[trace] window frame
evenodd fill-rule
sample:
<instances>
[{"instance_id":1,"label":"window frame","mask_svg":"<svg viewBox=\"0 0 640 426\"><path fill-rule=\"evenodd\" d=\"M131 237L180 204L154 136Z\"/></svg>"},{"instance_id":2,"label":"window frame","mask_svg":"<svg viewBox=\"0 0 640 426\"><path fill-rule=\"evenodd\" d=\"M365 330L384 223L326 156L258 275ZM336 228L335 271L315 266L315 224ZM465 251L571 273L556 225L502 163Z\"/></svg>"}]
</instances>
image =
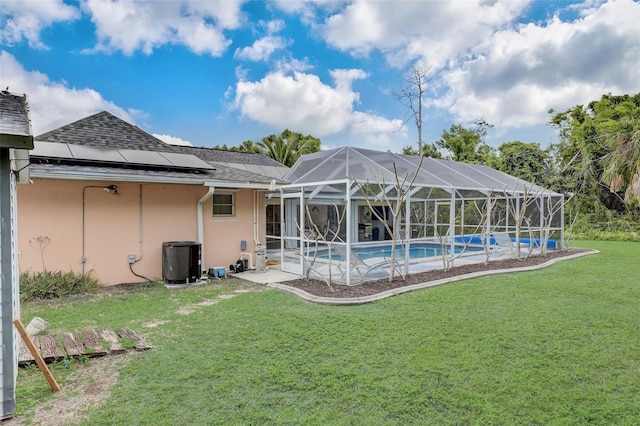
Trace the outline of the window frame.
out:
<instances>
[{"instance_id":1,"label":"window frame","mask_svg":"<svg viewBox=\"0 0 640 426\"><path fill-rule=\"evenodd\" d=\"M212 217L235 217L236 212L235 209L235 194L232 192L221 192L219 193L214 193L212 197ZM216 203L216 197L220 197L222 196L227 197L231 197L230 203ZM216 213L216 207L230 207L231 213Z\"/></svg>"}]
</instances>

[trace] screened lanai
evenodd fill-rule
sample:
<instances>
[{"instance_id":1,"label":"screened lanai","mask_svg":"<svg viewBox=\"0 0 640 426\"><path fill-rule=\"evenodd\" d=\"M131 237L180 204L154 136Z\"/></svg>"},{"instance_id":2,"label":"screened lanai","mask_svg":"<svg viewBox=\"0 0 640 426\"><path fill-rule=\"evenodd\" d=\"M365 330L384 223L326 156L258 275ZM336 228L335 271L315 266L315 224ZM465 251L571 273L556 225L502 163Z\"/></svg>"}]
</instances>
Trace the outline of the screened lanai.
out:
<instances>
[{"instance_id":1,"label":"screened lanai","mask_svg":"<svg viewBox=\"0 0 640 426\"><path fill-rule=\"evenodd\" d=\"M278 244L282 270L350 285L376 278L405 275L415 267L448 268L473 257L477 261L488 261L506 257L525 257L538 254L544 255L548 249L561 249L563 239L563 195L495 170L487 166L349 147L345 147L302 156L283 179L291 183L280 188L278 215L266 238L274 248ZM271 199L271 207L276 206L277 200Z\"/></svg>"}]
</instances>

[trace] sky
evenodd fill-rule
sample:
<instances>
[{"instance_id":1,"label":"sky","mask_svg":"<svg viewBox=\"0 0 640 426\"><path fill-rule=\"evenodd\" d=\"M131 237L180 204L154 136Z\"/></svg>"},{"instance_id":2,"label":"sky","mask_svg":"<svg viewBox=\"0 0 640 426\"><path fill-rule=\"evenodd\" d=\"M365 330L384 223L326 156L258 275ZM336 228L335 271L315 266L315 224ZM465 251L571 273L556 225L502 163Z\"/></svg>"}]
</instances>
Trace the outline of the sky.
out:
<instances>
[{"instance_id":1,"label":"sky","mask_svg":"<svg viewBox=\"0 0 640 426\"><path fill-rule=\"evenodd\" d=\"M210 147L218 145L236 146L247 140L257 141L287 129L320 138L322 149L350 146L398 152L405 146L417 147L418 133L409 109L393 95L409 87L406 79L411 69L429 70L423 101L423 141L433 143L454 123L469 127L479 118L493 125L485 141L495 148L508 141L536 142L544 148L557 141L557 131L548 125L551 110L560 111L598 99L605 93L616 95L640 93L640 1L544 1L482 0L316 1L100 0L0 0L0 88L28 96L34 136L105 110L168 142Z\"/></svg>"}]
</instances>

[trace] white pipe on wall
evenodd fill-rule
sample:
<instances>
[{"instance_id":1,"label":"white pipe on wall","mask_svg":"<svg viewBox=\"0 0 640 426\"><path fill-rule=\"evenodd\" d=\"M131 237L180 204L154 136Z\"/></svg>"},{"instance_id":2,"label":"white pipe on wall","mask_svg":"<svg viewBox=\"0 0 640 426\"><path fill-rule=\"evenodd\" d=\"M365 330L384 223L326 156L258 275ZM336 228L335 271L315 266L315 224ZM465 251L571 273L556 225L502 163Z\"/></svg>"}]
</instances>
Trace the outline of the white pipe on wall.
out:
<instances>
[{"instance_id":1,"label":"white pipe on wall","mask_svg":"<svg viewBox=\"0 0 640 426\"><path fill-rule=\"evenodd\" d=\"M204 236L203 213L202 209L203 203L207 200L212 197L215 191L215 187L210 186L207 193L197 201L197 224L198 240L201 245L201 270L207 270L205 264Z\"/></svg>"},{"instance_id":2,"label":"white pipe on wall","mask_svg":"<svg viewBox=\"0 0 640 426\"><path fill-rule=\"evenodd\" d=\"M135 262L142 260L143 256L143 202L142 187L142 183L139 186L139 252L138 256L135 260Z\"/></svg>"},{"instance_id":3,"label":"white pipe on wall","mask_svg":"<svg viewBox=\"0 0 640 426\"><path fill-rule=\"evenodd\" d=\"M260 207L261 203L259 202L260 198L259 195L263 192L258 190L254 190L253 193L254 215L253 219L254 221L254 230L253 228L254 236L254 241L255 245L261 245L259 234Z\"/></svg>"}]
</instances>

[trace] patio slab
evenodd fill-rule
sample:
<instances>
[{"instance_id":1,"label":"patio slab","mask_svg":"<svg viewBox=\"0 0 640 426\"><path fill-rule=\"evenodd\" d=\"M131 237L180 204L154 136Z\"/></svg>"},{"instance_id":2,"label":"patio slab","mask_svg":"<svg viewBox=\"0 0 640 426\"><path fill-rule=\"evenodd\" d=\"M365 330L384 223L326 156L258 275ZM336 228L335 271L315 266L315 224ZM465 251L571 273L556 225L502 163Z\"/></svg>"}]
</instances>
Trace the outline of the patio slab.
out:
<instances>
[{"instance_id":1,"label":"patio slab","mask_svg":"<svg viewBox=\"0 0 640 426\"><path fill-rule=\"evenodd\" d=\"M278 283L295 280L301 277L298 275L281 271L278 265L275 265L275 267L271 266L264 273L258 273L254 271L246 271L241 273L229 275L260 284L265 284Z\"/></svg>"}]
</instances>

